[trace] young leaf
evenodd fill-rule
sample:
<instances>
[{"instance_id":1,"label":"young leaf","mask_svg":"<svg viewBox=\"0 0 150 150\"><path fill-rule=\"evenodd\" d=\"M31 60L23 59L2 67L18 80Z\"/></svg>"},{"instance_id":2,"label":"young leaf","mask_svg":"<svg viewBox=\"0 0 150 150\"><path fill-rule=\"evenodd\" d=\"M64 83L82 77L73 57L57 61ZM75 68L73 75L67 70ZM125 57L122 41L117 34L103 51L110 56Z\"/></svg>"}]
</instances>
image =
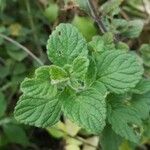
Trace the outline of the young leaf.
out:
<instances>
[{"instance_id":1,"label":"young leaf","mask_svg":"<svg viewBox=\"0 0 150 150\"><path fill-rule=\"evenodd\" d=\"M73 62L73 71L72 76L77 79L82 80L86 79L85 78L85 76L87 72L89 64L89 60L85 57L80 57L76 58Z\"/></svg>"},{"instance_id":2,"label":"young leaf","mask_svg":"<svg viewBox=\"0 0 150 150\"><path fill-rule=\"evenodd\" d=\"M106 33L102 36L97 36L93 37L92 41L88 44L93 48L94 51L99 52L107 50L111 50L115 49L115 46L113 42L114 40L112 33L108 32L109 33Z\"/></svg>"},{"instance_id":3,"label":"young leaf","mask_svg":"<svg viewBox=\"0 0 150 150\"><path fill-rule=\"evenodd\" d=\"M86 76L86 83L87 85L91 85L92 83L96 81L96 77L97 71L96 64L95 60L91 57L89 57L89 65Z\"/></svg>"},{"instance_id":4,"label":"young leaf","mask_svg":"<svg viewBox=\"0 0 150 150\"><path fill-rule=\"evenodd\" d=\"M126 53L122 51L116 50L117 51L110 50L112 51L106 51L100 54L96 53L97 69L98 73L97 77L100 82L104 83L107 88L112 92L118 93L122 93L127 91L131 88L135 87L135 86L139 81L143 72L143 68L141 66L137 61L135 56L131 54Z\"/></svg>"},{"instance_id":5,"label":"young leaf","mask_svg":"<svg viewBox=\"0 0 150 150\"><path fill-rule=\"evenodd\" d=\"M77 28L70 24L63 24L63 23L58 26L57 25L55 32L54 30L50 37L48 41L47 47L47 51L49 59L56 65L60 66L64 66L66 64L71 64L75 58L76 58L79 56L85 56L86 58L88 51L86 41L83 37L78 31Z\"/></svg>"},{"instance_id":6,"label":"young leaf","mask_svg":"<svg viewBox=\"0 0 150 150\"><path fill-rule=\"evenodd\" d=\"M117 19L113 18L111 26L115 27L116 31L115 32L117 33L121 33L127 31L128 27L128 21L124 19Z\"/></svg>"},{"instance_id":7,"label":"young leaf","mask_svg":"<svg viewBox=\"0 0 150 150\"><path fill-rule=\"evenodd\" d=\"M103 41L101 36L95 36L93 37L91 42L89 42L89 44L92 48L93 50L97 52L105 50L104 49L104 41Z\"/></svg>"},{"instance_id":8,"label":"young leaf","mask_svg":"<svg viewBox=\"0 0 150 150\"><path fill-rule=\"evenodd\" d=\"M91 88L93 88L103 95L105 97L106 97L108 93L107 89L104 84L98 81L95 81L91 86Z\"/></svg>"},{"instance_id":9,"label":"young leaf","mask_svg":"<svg viewBox=\"0 0 150 150\"><path fill-rule=\"evenodd\" d=\"M126 43L122 42L118 42L116 45L116 49L122 50L128 52L129 51L129 47Z\"/></svg>"},{"instance_id":10,"label":"young leaf","mask_svg":"<svg viewBox=\"0 0 150 150\"><path fill-rule=\"evenodd\" d=\"M103 4L101 8L104 14L106 15L107 14L112 16L118 14L120 10L119 7L119 6L122 2L122 0L111 0L113 1L109 1Z\"/></svg>"},{"instance_id":11,"label":"young leaf","mask_svg":"<svg viewBox=\"0 0 150 150\"><path fill-rule=\"evenodd\" d=\"M88 58L84 57L76 57L78 58L74 58L76 59L74 60L72 65L65 65L64 68L68 73L70 78L69 82L68 82L70 86L71 87L76 90L82 89L84 87L85 83L85 79L89 64L89 62Z\"/></svg>"},{"instance_id":12,"label":"young leaf","mask_svg":"<svg viewBox=\"0 0 150 150\"><path fill-rule=\"evenodd\" d=\"M69 81L69 79L68 75L66 71L60 67L53 65L51 65L50 68L50 74L51 80L51 84L55 84L67 81L68 79Z\"/></svg>"},{"instance_id":13,"label":"young leaf","mask_svg":"<svg viewBox=\"0 0 150 150\"><path fill-rule=\"evenodd\" d=\"M22 82L21 87L23 94L20 98L15 109L15 117L19 122L27 124L32 125L39 127L45 127L53 125L59 120L60 115L61 111L61 107L57 97L57 91L56 87L50 84L50 76L49 72L51 67L45 66L36 70L36 77L31 79L27 78Z\"/></svg>"},{"instance_id":14,"label":"young leaf","mask_svg":"<svg viewBox=\"0 0 150 150\"><path fill-rule=\"evenodd\" d=\"M93 133L100 133L103 129L105 125L106 113L106 106L104 96L99 92L93 88L86 90L81 92L74 95L67 95L70 93L66 92L65 91L61 97L62 99L63 97L63 110L65 114L71 121L75 122L80 126L84 128Z\"/></svg>"},{"instance_id":15,"label":"young leaf","mask_svg":"<svg viewBox=\"0 0 150 150\"><path fill-rule=\"evenodd\" d=\"M135 38L139 37L139 36L143 29L144 23L143 25L143 21L139 20L132 20L134 21L129 21L128 25L128 29L124 32L123 31L123 36L125 36L129 38Z\"/></svg>"}]
</instances>

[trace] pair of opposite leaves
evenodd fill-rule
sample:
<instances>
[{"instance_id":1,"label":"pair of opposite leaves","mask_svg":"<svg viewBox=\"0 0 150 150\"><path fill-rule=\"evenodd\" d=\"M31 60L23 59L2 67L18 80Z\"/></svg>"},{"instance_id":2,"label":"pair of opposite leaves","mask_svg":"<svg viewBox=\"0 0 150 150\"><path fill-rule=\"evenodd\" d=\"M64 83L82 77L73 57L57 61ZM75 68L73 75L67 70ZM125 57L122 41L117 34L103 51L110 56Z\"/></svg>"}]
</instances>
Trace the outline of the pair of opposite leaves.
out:
<instances>
[{"instance_id":1,"label":"pair of opposite leaves","mask_svg":"<svg viewBox=\"0 0 150 150\"><path fill-rule=\"evenodd\" d=\"M22 123L33 125L39 127L44 127L51 126L58 122L63 111L68 118L82 127L85 128L91 132L96 134L101 132L105 126L106 114L106 103L105 98L108 92L107 91L114 93L120 94L126 92L137 84L141 78L143 71L142 66L138 63L137 58L133 55L120 50L108 50L102 51L91 56L89 54L86 40L82 36L75 27L70 24L60 24L52 34L48 40L47 49L49 59L53 62L54 65L41 67L36 70L34 78L27 78L22 82L21 86L21 90L23 93L19 100L15 109L15 118ZM72 78L77 81L81 79L84 82L89 81L91 82L80 91L72 89L70 85L70 81ZM61 86L65 85L64 88L59 89L59 83ZM94 64L90 59L92 56L94 60ZM67 70L69 75L67 77Z\"/></svg>"}]
</instances>

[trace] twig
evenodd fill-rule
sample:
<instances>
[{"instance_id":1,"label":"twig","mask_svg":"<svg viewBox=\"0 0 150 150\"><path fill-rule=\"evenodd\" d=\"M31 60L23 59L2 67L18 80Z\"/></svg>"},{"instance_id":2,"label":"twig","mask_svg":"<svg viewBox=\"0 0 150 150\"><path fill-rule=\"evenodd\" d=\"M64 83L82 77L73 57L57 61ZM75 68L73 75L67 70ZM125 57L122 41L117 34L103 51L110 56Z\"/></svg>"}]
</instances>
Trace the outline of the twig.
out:
<instances>
[{"instance_id":1,"label":"twig","mask_svg":"<svg viewBox=\"0 0 150 150\"><path fill-rule=\"evenodd\" d=\"M90 8L91 13L91 17L95 20L98 25L98 26L102 33L108 32L107 31L107 30L104 24L103 23L103 22L99 16L93 3L92 0L87 0L89 8Z\"/></svg>"},{"instance_id":2,"label":"twig","mask_svg":"<svg viewBox=\"0 0 150 150\"><path fill-rule=\"evenodd\" d=\"M0 33L0 37L10 42L16 46L23 50L35 60L37 61L39 65L44 65L44 63L38 58L28 49L16 41L11 38Z\"/></svg>"},{"instance_id":3,"label":"twig","mask_svg":"<svg viewBox=\"0 0 150 150\"><path fill-rule=\"evenodd\" d=\"M125 18L128 22L130 19L129 17L124 10L121 10L120 13L124 19Z\"/></svg>"},{"instance_id":4,"label":"twig","mask_svg":"<svg viewBox=\"0 0 150 150\"><path fill-rule=\"evenodd\" d=\"M100 18L95 7L92 1L93 0L87 0L89 8L91 12L91 14L90 14L93 19L94 19L102 33L108 32L107 29L104 24L101 18L101 16ZM114 41L116 44L119 40L119 36L118 35L114 35Z\"/></svg>"}]
</instances>

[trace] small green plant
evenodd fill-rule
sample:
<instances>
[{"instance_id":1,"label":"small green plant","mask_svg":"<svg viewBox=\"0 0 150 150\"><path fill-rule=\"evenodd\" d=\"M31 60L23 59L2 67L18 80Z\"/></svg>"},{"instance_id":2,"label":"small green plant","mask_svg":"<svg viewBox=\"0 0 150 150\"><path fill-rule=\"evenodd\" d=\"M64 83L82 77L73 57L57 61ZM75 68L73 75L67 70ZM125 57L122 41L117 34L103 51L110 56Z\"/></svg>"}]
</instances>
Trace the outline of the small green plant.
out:
<instances>
[{"instance_id":1,"label":"small green plant","mask_svg":"<svg viewBox=\"0 0 150 150\"><path fill-rule=\"evenodd\" d=\"M148 96L150 90L148 82L146 79L142 79L143 70L142 63L135 53L126 51L124 47L114 44L112 34L108 32L101 36L95 36L91 42L87 43L85 39L73 25L67 23L65 24L61 23L50 36L47 45L47 53L52 65L47 66L43 66L37 69L33 78L25 78L21 85L21 90L23 93L18 102L14 113L17 120L22 123L44 128L45 127L52 126L60 120L62 114L77 124L91 133L98 135L102 132L102 141L111 137L116 136L120 136L132 142L138 142L142 133L142 120L148 118L150 110ZM112 136L108 137L110 133ZM105 147L105 142L103 142L103 143Z\"/></svg>"}]
</instances>

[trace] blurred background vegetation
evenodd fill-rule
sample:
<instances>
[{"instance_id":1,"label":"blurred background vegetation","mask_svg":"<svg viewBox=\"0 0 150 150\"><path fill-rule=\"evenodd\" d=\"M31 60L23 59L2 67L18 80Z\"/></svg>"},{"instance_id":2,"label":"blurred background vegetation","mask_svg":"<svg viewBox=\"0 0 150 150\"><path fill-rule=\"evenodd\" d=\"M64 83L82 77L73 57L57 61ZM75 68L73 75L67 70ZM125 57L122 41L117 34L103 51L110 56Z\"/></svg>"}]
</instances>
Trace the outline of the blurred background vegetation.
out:
<instances>
[{"instance_id":1,"label":"blurred background vegetation","mask_svg":"<svg viewBox=\"0 0 150 150\"><path fill-rule=\"evenodd\" d=\"M13 110L20 94L19 86L24 77L31 76L37 67L44 64L49 64L46 52L46 42L53 29L61 22L68 22L74 24L83 34L87 41L90 41L94 35L101 34L95 22L82 10L73 2L69 0L0 0L0 150L76 150L94 150L99 149L99 137L90 135L78 127L68 120L60 121L55 127L44 129L40 129L33 127L18 124L13 117ZM110 7L104 4L107 0L93 0L97 7L107 29L117 35L118 39L128 44L123 46L135 51L143 58L145 70L145 76L149 78L150 76L150 0L116 0L110 5L114 6L110 9ZM132 150L137 149L142 150L146 150L150 149L150 120L145 122L144 136L138 146L126 141L122 143L119 149L122 150ZM140 22L132 22L133 19L140 19ZM128 25L126 21L130 22Z\"/></svg>"}]
</instances>

